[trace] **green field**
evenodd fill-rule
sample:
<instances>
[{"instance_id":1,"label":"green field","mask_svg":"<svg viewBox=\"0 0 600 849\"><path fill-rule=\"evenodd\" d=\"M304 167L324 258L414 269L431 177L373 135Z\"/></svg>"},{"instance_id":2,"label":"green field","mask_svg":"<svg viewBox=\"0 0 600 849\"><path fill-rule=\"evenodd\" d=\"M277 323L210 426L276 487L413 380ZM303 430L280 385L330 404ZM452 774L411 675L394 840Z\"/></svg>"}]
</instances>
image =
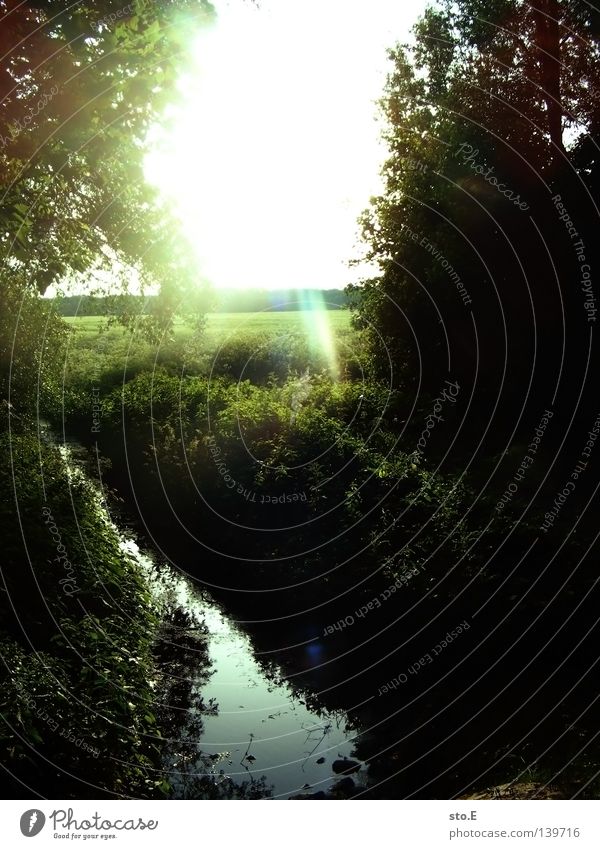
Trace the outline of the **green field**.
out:
<instances>
[{"instance_id":1,"label":"green field","mask_svg":"<svg viewBox=\"0 0 600 849\"><path fill-rule=\"evenodd\" d=\"M315 314L311 311L281 311L283 312L233 313L212 313L207 316L207 324L205 332L208 341L222 342L229 336L238 336L244 334L284 334L288 332L300 332L309 330L314 326ZM107 320L105 316L84 316L80 317L66 317L65 321L80 333L95 336L106 326ZM328 310L318 314L334 333L338 333L350 330L350 312L346 310ZM191 332L190 326L182 319L176 319L174 330L175 337L188 337ZM119 327L112 327L109 332L120 336L124 331Z\"/></svg>"},{"instance_id":2,"label":"green field","mask_svg":"<svg viewBox=\"0 0 600 849\"><path fill-rule=\"evenodd\" d=\"M183 367L198 374L215 373L237 379L242 376L260 382L275 374L284 381L288 374L309 369L316 371L335 366L335 373L341 373L350 359L355 360L360 347L347 310L213 313L207 316L206 326L199 332L183 319L176 320L172 330L153 342L142 332L131 334L119 324L109 325L107 316L66 317L65 321L75 331L70 341L68 359L69 380L84 384L88 374L110 373L122 379L124 369L131 375L160 366L178 374Z\"/></svg>"}]
</instances>

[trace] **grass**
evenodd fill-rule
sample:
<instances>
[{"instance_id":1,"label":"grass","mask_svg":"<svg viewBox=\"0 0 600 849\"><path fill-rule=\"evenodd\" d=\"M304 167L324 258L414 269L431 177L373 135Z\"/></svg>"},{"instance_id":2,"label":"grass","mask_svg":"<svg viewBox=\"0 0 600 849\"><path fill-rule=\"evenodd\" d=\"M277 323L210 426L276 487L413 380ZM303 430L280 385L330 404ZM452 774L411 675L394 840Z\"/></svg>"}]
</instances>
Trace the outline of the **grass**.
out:
<instances>
[{"instance_id":1,"label":"grass","mask_svg":"<svg viewBox=\"0 0 600 849\"><path fill-rule=\"evenodd\" d=\"M320 597L329 599L327 612L311 614L311 627L325 627L350 609L345 599L348 585L356 586L356 609L415 567L416 574L380 616L406 622L384 639L383 656L414 631L414 657L424 654L432 643L424 622L449 628L485 605L487 621L499 620L504 628L489 640L486 657L474 656L451 685L455 694L482 677L491 657L505 658L506 648L553 604L555 621L569 622L573 639L591 631L595 610L578 609L579 622L571 615L576 598L583 598L596 577L593 559L580 566L568 591L553 596L562 568L547 569L549 546L542 539L524 570L509 572L512 561L521 560L541 519L534 504L526 517L522 492L500 516L493 509L507 482L499 477L484 498L475 498L472 473L435 469L437 448L418 458L413 452L432 405L425 399L412 415L399 444L398 430L410 407L398 391L388 404L388 388L357 368L370 360L345 310L326 313L342 367L334 378L310 343L317 316L301 312L212 314L198 338L180 321L167 342L155 347L115 327L101 334L102 317L70 319L75 328L64 373L67 422L89 435L92 402L103 408L99 450L112 461L111 486L120 491L131 484L136 507L178 555L180 526L199 528L207 550L222 551L226 539L234 558L201 559L202 578L252 591L252 616L273 617L272 594L259 592L275 585L271 563L283 562L277 581L291 589L278 599L277 617L314 605L315 579ZM520 792L561 771L561 787L582 787L598 770L593 726L578 722L585 704L577 693L531 742L516 749ZM461 775L461 788L494 763L493 787L515 782L516 769L503 752L521 730L520 719L495 739L493 730L503 713L487 716L490 742ZM246 532L280 529L280 515L243 496L244 491L262 493L310 492L306 506L285 505L285 534ZM394 754L376 755L379 740L363 741L360 757L370 762L374 783L387 781L398 770ZM226 486L208 441L208 397L210 393L211 428L236 488ZM527 651L537 658L552 628L549 622L528 640ZM567 557L580 561L588 539L571 540ZM388 706L371 706L368 722L388 721ZM318 549L335 539L335 570ZM560 698L572 677L562 679L542 699ZM526 715L535 724L544 705L539 694ZM433 729L446 736L445 724L460 720L459 707ZM496 459L483 456L477 474L484 480ZM444 410L445 426L453 430L461 413ZM403 722L420 727L419 705ZM406 758L421 754L416 733ZM540 503L555 497L554 483L549 482ZM487 698L498 683L483 684L479 698ZM340 643L345 653L354 638L344 634ZM458 745L466 750L472 741L467 731ZM547 739L561 740L561 748L546 749ZM500 672L509 682L513 673L508 664ZM490 637L482 619L478 636ZM587 737L586 761L578 754ZM520 457L526 449L516 444L511 449ZM536 772L520 768L536 760ZM239 561L253 564L251 569L239 568ZM489 557L502 547L503 558ZM563 674L580 675L577 666ZM240 601L240 618L247 618Z\"/></svg>"},{"instance_id":2,"label":"grass","mask_svg":"<svg viewBox=\"0 0 600 849\"><path fill-rule=\"evenodd\" d=\"M207 324L205 332L207 346L239 334L254 334L259 335L265 333L283 335L289 332L297 332L312 328L314 321L314 314L310 311L288 311L284 312L232 313L212 313L207 316ZM106 316L82 316L80 317L66 317L65 321L80 334L90 337L96 336L106 325ZM334 333L350 332L350 312L346 310L327 310L325 314L326 322ZM188 338L191 334L191 329L184 319L178 319L175 324L174 332L175 338ZM126 331L119 327L114 327L109 330L109 334L118 337Z\"/></svg>"},{"instance_id":3,"label":"grass","mask_svg":"<svg viewBox=\"0 0 600 849\"><path fill-rule=\"evenodd\" d=\"M156 697L151 681L160 674L152 653L159 612L140 567L121 550L119 538L86 475L68 467L56 446L40 441L34 428L0 439L0 520L5 531L3 538L2 569L5 591L0 598L0 669L0 750L7 773L17 778L10 792L23 793L19 780L31 781L34 775L54 798L74 798L89 792L98 797L133 794L145 797L163 794L159 752L156 743L159 727L152 711Z\"/></svg>"},{"instance_id":4,"label":"grass","mask_svg":"<svg viewBox=\"0 0 600 849\"><path fill-rule=\"evenodd\" d=\"M363 367L358 364L360 346L357 333L350 325L350 312L346 310L331 310L321 313L302 311L243 313L213 313L208 315L206 326L200 333L183 319L178 319L172 331L157 343L152 344L143 333L131 334L120 325L109 326L106 316L67 317L64 321L73 329L65 364L66 387L79 388L89 394L89 384L99 379L104 390L144 371L151 371L158 366L166 369L173 374L180 374L183 367L188 374L225 375L233 379L247 379L260 383L267 381L271 374L284 381L291 373L302 371L309 367L312 373L332 366L348 376L353 369L360 374Z\"/></svg>"}]
</instances>

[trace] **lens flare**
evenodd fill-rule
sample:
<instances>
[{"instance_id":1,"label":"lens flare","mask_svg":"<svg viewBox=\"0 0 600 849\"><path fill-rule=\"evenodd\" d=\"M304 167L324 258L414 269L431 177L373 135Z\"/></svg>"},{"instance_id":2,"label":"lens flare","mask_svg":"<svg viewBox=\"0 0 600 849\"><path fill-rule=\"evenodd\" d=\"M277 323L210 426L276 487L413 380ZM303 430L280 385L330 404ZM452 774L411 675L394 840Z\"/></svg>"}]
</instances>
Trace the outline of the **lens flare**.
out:
<instances>
[{"instance_id":1,"label":"lens flare","mask_svg":"<svg viewBox=\"0 0 600 849\"><path fill-rule=\"evenodd\" d=\"M335 380L339 379L340 373L335 333L332 328L330 318L330 312L327 308L323 293L318 291L308 290L300 293L303 322L306 335L311 353L325 358L330 373Z\"/></svg>"}]
</instances>

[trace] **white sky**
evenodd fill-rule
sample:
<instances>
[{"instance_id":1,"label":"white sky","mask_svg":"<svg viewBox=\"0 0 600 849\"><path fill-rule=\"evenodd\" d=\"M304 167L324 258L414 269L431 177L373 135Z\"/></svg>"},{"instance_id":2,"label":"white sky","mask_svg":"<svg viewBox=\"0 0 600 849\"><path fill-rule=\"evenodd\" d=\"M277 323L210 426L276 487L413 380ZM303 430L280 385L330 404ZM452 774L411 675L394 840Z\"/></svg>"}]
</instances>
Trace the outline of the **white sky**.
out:
<instances>
[{"instance_id":1,"label":"white sky","mask_svg":"<svg viewBox=\"0 0 600 849\"><path fill-rule=\"evenodd\" d=\"M192 52L194 60L180 85L185 101L177 113L175 129L148 159L147 174L176 205L185 232L192 241L199 259L199 274L218 287L292 288L305 286L342 287L359 275L358 269L348 269L347 261L358 256L356 218L379 188L378 173L384 154L380 144L375 102L381 96L388 65L385 48L408 38L410 28L426 5L420 0L261 0L259 8L247 0L216 1L217 25L197 37Z\"/></svg>"}]
</instances>

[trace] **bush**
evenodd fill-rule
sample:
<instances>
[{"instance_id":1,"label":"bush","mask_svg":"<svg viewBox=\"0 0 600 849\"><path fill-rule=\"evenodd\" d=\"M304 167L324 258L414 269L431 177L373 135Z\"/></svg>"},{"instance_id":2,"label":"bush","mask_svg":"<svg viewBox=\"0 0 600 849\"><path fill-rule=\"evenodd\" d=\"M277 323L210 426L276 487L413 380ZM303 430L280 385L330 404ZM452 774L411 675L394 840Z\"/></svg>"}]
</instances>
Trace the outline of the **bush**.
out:
<instances>
[{"instance_id":1,"label":"bush","mask_svg":"<svg viewBox=\"0 0 600 849\"><path fill-rule=\"evenodd\" d=\"M0 674L0 743L3 765L18 778L36 774L45 795L49 786L57 797L97 796L104 794L151 796L160 791L155 771L161 761L155 741L158 730L152 708L154 694L150 683L156 672L151 648L157 618L140 568L120 549L118 536L99 506L98 497L83 476L70 472L56 447L40 444L33 436L23 433L0 441L0 519L5 530L1 564L5 590L0 597L0 648L3 664ZM24 791L16 784L12 790L22 797Z\"/></svg>"}]
</instances>

